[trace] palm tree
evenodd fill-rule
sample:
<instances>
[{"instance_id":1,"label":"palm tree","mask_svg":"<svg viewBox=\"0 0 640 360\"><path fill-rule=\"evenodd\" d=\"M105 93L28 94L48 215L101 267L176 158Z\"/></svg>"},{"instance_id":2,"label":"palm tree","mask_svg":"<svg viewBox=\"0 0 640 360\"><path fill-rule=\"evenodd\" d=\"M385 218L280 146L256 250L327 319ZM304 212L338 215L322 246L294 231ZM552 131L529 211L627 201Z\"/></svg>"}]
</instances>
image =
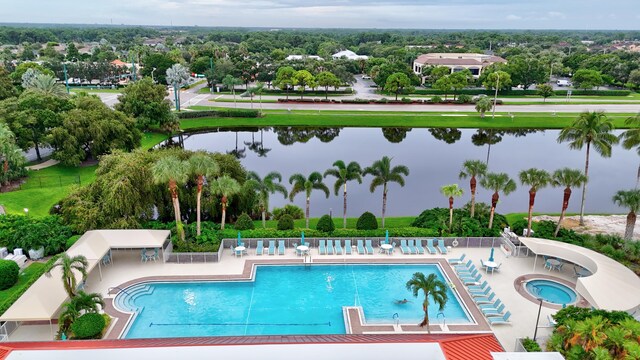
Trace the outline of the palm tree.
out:
<instances>
[{"instance_id":1,"label":"palm tree","mask_svg":"<svg viewBox=\"0 0 640 360\"><path fill-rule=\"evenodd\" d=\"M197 212L196 216L197 230L197 236L201 236L201 198L205 177L215 176L219 171L219 167L213 158L203 153L193 155L189 160L190 174L196 176L197 188Z\"/></svg>"},{"instance_id":2,"label":"palm tree","mask_svg":"<svg viewBox=\"0 0 640 360\"><path fill-rule=\"evenodd\" d=\"M475 107L476 111L480 113L482 119L484 119L486 111L491 111L493 107L493 103L492 101L489 97L485 96L481 96L476 102L476 103Z\"/></svg>"},{"instance_id":3,"label":"palm tree","mask_svg":"<svg viewBox=\"0 0 640 360\"><path fill-rule=\"evenodd\" d=\"M419 325L421 327L427 326L428 333L430 333L429 324L428 305L429 307L429 296L433 299L434 303L438 305L439 311L443 311L448 299L445 283L439 280L435 274L430 274L427 276L420 272L416 272L406 284L406 288L413 293L414 298L418 296L420 290L422 290L424 297L423 305L424 317L422 321Z\"/></svg>"},{"instance_id":4,"label":"palm tree","mask_svg":"<svg viewBox=\"0 0 640 360\"><path fill-rule=\"evenodd\" d=\"M362 169L358 162L351 162L346 166L343 160L338 160L333 163L334 168L326 170L323 177L332 176L336 177L336 181L334 185L334 192L337 197L340 187L343 187L343 228L346 228L347 220L347 181L357 180L359 184L362 184Z\"/></svg>"},{"instance_id":5,"label":"palm tree","mask_svg":"<svg viewBox=\"0 0 640 360\"><path fill-rule=\"evenodd\" d=\"M313 189L324 191L327 199L329 196L329 190L326 185L322 181L322 175L318 172L312 172L306 179L302 174L296 173L290 177L289 182L293 186L289 194L290 201L293 201L294 197L299 193L305 192L306 198L305 227L309 228L310 199L310 197Z\"/></svg>"},{"instance_id":6,"label":"palm tree","mask_svg":"<svg viewBox=\"0 0 640 360\"><path fill-rule=\"evenodd\" d=\"M499 200L499 192L503 192L506 196L507 195L516 190L516 183L505 173L487 173L486 176L481 179L481 186L487 189L494 191L492 198L490 215L488 228L492 228L495 209Z\"/></svg>"},{"instance_id":7,"label":"palm tree","mask_svg":"<svg viewBox=\"0 0 640 360\"><path fill-rule=\"evenodd\" d=\"M615 204L619 206L629 208L630 212L628 213L625 231L624 238L628 240L632 240L635 225L636 221L636 214L640 209L640 190L634 189L635 190L623 191L619 191L614 195L612 199Z\"/></svg>"},{"instance_id":8,"label":"palm tree","mask_svg":"<svg viewBox=\"0 0 640 360\"><path fill-rule=\"evenodd\" d=\"M59 335L65 334L68 338L68 331L74 321L79 317L85 313L98 313L100 309L105 307L105 303L101 294L93 293L88 294L80 290L71 300L64 305L64 310L60 315L58 320L59 326Z\"/></svg>"},{"instance_id":9,"label":"palm tree","mask_svg":"<svg viewBox=\"0 0 640 360\"><path fill-rule=\"evenodd\" d=\"M581 208L580 213L580 225L584 227L584 213L588 179L589 161L591 145L602 157L611 157L612 145L617 144L619 140L616 136L611 133L613 129L613 123L607 117L603 111L596 111L592 112L584 111L578 118L573 121L572 125L562 130L557 139L559 143L568 141L570 149L582 149L586 144L586 154L585 169L584 173L587 179L583 184Z\"/></svg>"},{"instance_id":10,"label":"palm tree","mask_svg":"<svg viewBox=\"0 0 640 360\"><path fill-rule=\"evenodd\" d=\"M554 187L565 187L561 214L553 236L556 237L560 229L561 224L569 204L570 197L572 192L571 188L579 186L586 182L587 179L585 175L579 170L567 168L563 168L555 171L551 178L551 185Z\"/></svg>"},{"instance_id":11,"label":"palm tree","mask_svg":"<svg viewBox=\"0 0 640 360\"><path fill-rule=\"evenodd\" d=\"M180 207L178 196L178 185L184 184L187 180L189 171L189 165L184 161L179 160L176 156L167 156L159 159L152 167L152 174L155 184L168 184L168 188L171 195L176 225L177 232L181 240L184 241L185 239L184 229L182 227Z\"/></svg>"},{"instance_id":12,"label":"palm tree","mask_svg":"<svg viewBox=\"0 0 640 360\"><path fill-rule=\"evenodd\" d=\"M189 72L187 68L181 64L173 64L170 68L166 70L166 78L167 84L173 86L174 92L176 110L180 112L180 87L188 81L189 77Z\"/></svg>"},{"instance_id":13,"label":"palm tree","mask_svg":"<svg viewBox=\"0 0 640 360\"><path fill-rule=\"evenodd\" d=\"M242 84L242 81L232 75L228 74L222 79L222 83L226 88L231 90L233 95L234 105L234 107L237 107L236 99L235 90L236 85Z\"/></svg>"},{"instance_id":14,"label":"palm tree","mask_svg":"<svg viewBox=\"0 0 640 360\"><path fill-rule=\"evenodd\" d=\"M286 200L287 195L287 191L285 187L280 184L282 177L279 172L271 172L262 179L260 177L256 172L249 172L248 177L250 181L252 181L254 189L259 192L259 205L262 217L263 228L266 228L266 213L269 207L269 195L277 192L282 193Z\"/></svg>"},{"instance_id":15,"label":"palm tree","mask_svg":"<svg viewBox=\"0 0 640 360\"><path fill-rule=\"evenodd\" d=\"M520 182L526 186L530 186L529 195L528 221L527 232L527 236L531 236L532 215L535 202L535 198L538 190L548 186L551 181L551 176L547 171L534 168L529 168L531 169L521 171L519 174Z\"/></svg>"},{"instance_id":16,"label":"palm tree","mask_svg":"<svg viewBox=\"0 0 640 360\"><path fill-rule=\"evenodd\" d=\"M232 178L227 175L222 176L217 178L210 183L210 187L211 193L221 196L221 205L222 209L221 224L221 229L224 230L225 224L226 215L226 211L228 203L228 198L234 195L239 193L241 190L241 186L238 181Z\"/></svg>"},{"instance_id":17,"label":"palm tree","mask_svg":"<svg viewBox=\"0 0 640 360\"><path fill-rule=\"evenodd\" d=\"M625 120L625 124L629 126L630 129L622 133L619 138L622 140L622 144L625 149L631 149L636 147L639 155L640 155L640 112L637 115L630 117ZM640 184L640 165L638 168L636 183L636 189Z\"/></svg>"},{"instance_id":18,"label":"palm tree","mask_svg":"<svg viewBox=\"0 0 640 360\"><path fill-rule=\"evenodd\" d=\"M62 253L57 261L52 268L61 267L63 284L66 291L70 298L76 297L77 280L74 271L82 275L82 281L86 281L87 274L88 262L85 256L79 255L71 257L66 253Z\"/></svg>"},{"instance_id":19,"label":"palm tree","mask_svg":"<svg viewBox=\"0 0 640 360\"><path fill-rule=\"evenodd\" d=\"M407 166L399 165L391 168L391 158L385 156L380 160L375 161L371 166L364 169L363 174L365 176L369 174L374 177L370 185L370 192L373 193L378 186L383 185L382 223L382 227L385 228L385 219L387 196L388 188L387 184L390 182L396 182L402 187L404 187L405 183L403 176L409 176L409 170Z\"/></svg>"},{"instance_id":20,"label":"palm tree","mask_svg":"<svg viewBox=\"0 0 640 360\"><path fill-rule=\"evenodd\" d=\"M58 97L66 97L67 95L65 87L60 84L58 84L56 80L53 76L45 74L38 74L31 80L30 84L32 89L35 89L45 94Z\"/></svg>"},{"instance_id":21,"label":"palm tree","mask_svg":"<svg viewBox=\"0 0 640 360\"><path fill-rule=\"evenodd\" d=\"M475 211L475 199L477 184L477 178L480 178L486 175L488 168L487 164L479 160L466 160L463 164L462 170L460 171L459 176L460 179L465 179L470 176L471 202L471 206L470 215L473 219Z\"/></svg>"},{"instance_id":22,"label":"palm tree","mask_svg":"<svg viewBox=\"0 0 640 360\"><path fill-rule=\"evenodd\" d=\"M454 197L458 197L462 196L464 192L463 189L459 188L458 184L451 184L442 186L440 190L443 195L448 198L449 202L449 228L451 229L453 218L453 211Z\"/></svg>"}]
</instances>

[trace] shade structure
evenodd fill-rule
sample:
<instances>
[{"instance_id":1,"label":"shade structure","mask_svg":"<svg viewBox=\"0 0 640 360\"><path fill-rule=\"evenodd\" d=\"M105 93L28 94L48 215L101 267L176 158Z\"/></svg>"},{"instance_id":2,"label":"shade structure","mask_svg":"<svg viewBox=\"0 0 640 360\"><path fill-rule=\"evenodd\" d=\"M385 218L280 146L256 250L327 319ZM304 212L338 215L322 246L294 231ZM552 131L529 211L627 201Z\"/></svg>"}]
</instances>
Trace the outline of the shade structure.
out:
<instances>
[{"instance_id":1,"label":"shade structure","mask_svg":"<svg viewBox=\"0 0 640 360\"><path fill-rule=\"evenodd\" d=\"M239 231L237 234L237 246L241 246L242 242L241 238L241 234Z\"/></svg>"},{"instance_id":2,"label":"shade structure","mask_svg":"<svg viewBox=\"0 0 640 360\"><path fill-rule=\"evenodd\" d=\"M385 244L388 244L389 242L389 231L387 230L385 230Z\"/></svg>"},{"instance_id":3,"label":"shade structure","mask_svg":"<svg viewBox=\"0 0 640 360\"><path fill-rule=\"evenodd\" d=\"M490 256L488 260L492 262L494 261L494 248L492 247L490 251Z\"/></svg>"},{"instance_id":4,"label":"shade structure","mask_svg":"<svg viewBox=\"0 0 640 360\"><path fill-rule=\"evenodd\" d=\"M302 231L301 234L301 244L304 245L305 243L305 238L304 231Z\"/></svg>"}]
</instances>

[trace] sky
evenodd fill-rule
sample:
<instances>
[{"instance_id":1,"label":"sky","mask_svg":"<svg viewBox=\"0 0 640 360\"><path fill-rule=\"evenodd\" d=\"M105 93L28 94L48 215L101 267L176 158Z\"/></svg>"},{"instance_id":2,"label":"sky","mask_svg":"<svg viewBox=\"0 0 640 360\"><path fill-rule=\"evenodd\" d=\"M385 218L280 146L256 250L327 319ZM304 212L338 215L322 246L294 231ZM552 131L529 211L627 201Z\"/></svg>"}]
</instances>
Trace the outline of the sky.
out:
<instances>
[{"instance_id":1,"label":"sky","mask_svg":"<svg viewBox=\"0 0 640 360\"><path fill-rule=\"evenodd\" d=\"M294 28L375 28L446 29L576 29L580 30L603 29L640 30L640 0L398 0L150 0L0 0L0 22L138 25L222 26L243 27Z\"/></svg>"}]
</instances>

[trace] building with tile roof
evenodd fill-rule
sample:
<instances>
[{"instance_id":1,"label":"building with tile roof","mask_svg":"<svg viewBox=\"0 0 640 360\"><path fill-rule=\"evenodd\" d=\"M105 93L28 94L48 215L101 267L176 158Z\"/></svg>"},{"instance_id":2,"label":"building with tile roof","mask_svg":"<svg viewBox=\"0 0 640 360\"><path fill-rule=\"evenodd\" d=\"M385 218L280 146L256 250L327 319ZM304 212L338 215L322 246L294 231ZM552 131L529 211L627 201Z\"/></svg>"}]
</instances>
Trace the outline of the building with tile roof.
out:
<instances>
[{"instance_id":1,"label":"building with tile roof","mask_svg":"<svg viewBox=\"0 0 640 360\"><path fill-rule=\"evenodd\" d=\"M421 55L413 62L413 71L418 75L422 74L423 68L430 67L444 66L450 68L452 73L466 69L470 70L474 78L478 78L485 68L495 63L506 63L506 60L498 56L474 53L430 53Z\"/></svg>"}]
</instances>

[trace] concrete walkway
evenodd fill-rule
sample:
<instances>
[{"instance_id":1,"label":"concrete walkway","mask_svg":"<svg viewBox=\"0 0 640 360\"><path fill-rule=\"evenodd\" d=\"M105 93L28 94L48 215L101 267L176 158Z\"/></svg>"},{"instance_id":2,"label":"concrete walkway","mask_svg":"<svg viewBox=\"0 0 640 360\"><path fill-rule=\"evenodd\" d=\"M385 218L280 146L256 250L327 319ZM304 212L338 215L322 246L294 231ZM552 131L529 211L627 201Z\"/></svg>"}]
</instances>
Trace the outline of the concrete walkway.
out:
<instances>
[{"instance_id":1,"label":"concrete walkway","mask_svg":"<svg viewBox=\"0 0 640 360\"><path fill-rule=\"evenodd\" d=\"M60 162L59 161L52 159L50 159L42 163L26 167L29 170L35 170L35 171L50 167L58 164Z\"/></svg>"}]
</instances>

